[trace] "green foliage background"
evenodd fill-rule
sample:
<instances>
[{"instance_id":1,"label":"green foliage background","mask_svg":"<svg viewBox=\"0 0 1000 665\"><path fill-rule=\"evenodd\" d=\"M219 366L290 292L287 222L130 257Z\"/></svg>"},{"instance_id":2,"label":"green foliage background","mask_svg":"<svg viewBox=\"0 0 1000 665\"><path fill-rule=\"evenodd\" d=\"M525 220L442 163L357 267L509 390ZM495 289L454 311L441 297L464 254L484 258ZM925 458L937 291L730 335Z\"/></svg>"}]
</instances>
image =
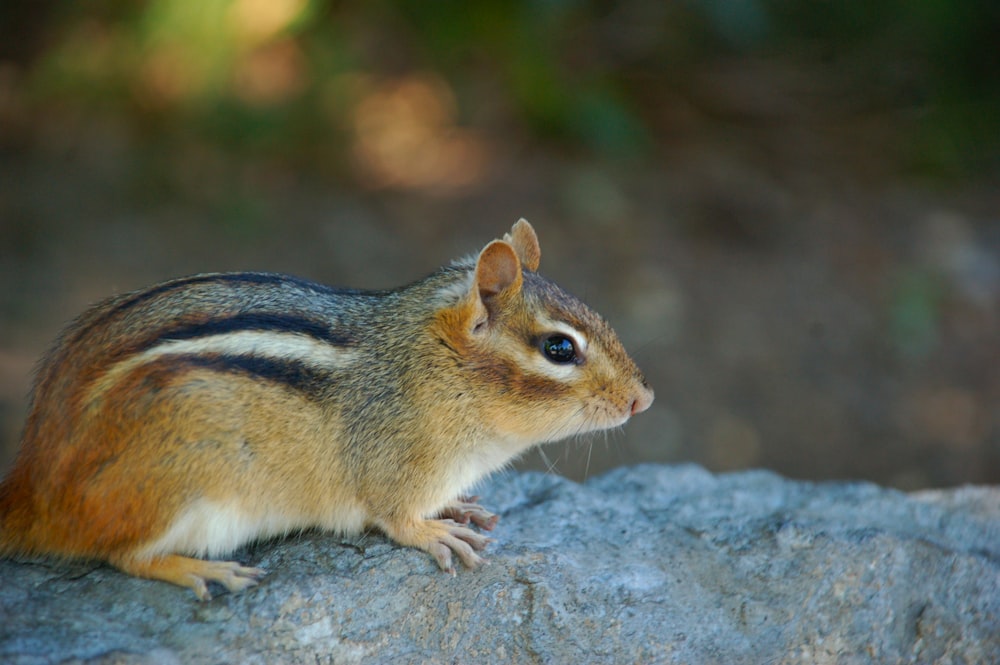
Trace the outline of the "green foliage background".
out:
<instances>
[{"instance_id":1,"label":"green foliage background","mask_svg":"<svg viewBox=\"0 0 1000 665\"><path fill-rule=\"evenodd\" d=\"M1000 5L989 0L791 2L787 0L751 0L736 3L717 0L597 2L580 0L485 0L480 2L391 0L357 3L307 0L270 40L291 40L304 58L305 84L273 103L250 105L233 93L233 74L243 47L224 25L235 0L96 0L87 2L5 3L0 10L0 58L13 63L30 109L72 116L108 115L124 121L132 130L163 144L191 139L243 153L296 160L344 171L341 155L330 147L346 141L347 114L353 103L352 76L386 77L412 71L432 71L446 79L457 95L461 120L492 132L609 158L642 159L661 151L665 130L661 116L666 91L687 98L702 66L720 59L753 57L791 62L825 85L837 113L891 113L905 147L898 156L902 170L948 176L996 170L1000 109ZM200 79L194 92L164 104L137 93L148 54L168 41L181 45ZM698 110L712 117L711 107Z\"/></svg>"}]
</instances>

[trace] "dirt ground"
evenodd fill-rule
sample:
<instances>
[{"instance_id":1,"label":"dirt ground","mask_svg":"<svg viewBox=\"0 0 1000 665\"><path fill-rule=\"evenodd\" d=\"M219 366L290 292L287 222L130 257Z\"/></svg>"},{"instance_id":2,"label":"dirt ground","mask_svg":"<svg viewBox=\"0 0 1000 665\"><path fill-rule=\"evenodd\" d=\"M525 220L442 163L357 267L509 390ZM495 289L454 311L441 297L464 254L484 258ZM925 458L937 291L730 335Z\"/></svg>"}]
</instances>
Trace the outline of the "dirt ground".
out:
<instances>
[{"instance_id":1,"label":"dirt ground","mask_svg":"<svg viewBox=\"0 0 1000 665\"><path fill-rule=\"evenodd\" d=\"M904 488L1000 482L1000 192L989 182L931 183L896 175L866 136L864 127L793 131L777 122L677 136L655 163L603 163L515 142L498 151L481 181L454 192L367 190L299 169L180 150L155 164L171 163L165 174L113 127L101 127L0 152L0 469L11 459L23 420L33 365L66 321L107 295L186 273L249 269L289 272L331 284L369 288L392 287L418 278L454 257L476 250L523 215L541 235L542 272L591 304L611 321L657 391L655 405L620 432L548 446L521 463L583 479L610 467L648 461L695 462L717 471L761 467L804 479L860 478Z\"/></svg>"}]
</instances>

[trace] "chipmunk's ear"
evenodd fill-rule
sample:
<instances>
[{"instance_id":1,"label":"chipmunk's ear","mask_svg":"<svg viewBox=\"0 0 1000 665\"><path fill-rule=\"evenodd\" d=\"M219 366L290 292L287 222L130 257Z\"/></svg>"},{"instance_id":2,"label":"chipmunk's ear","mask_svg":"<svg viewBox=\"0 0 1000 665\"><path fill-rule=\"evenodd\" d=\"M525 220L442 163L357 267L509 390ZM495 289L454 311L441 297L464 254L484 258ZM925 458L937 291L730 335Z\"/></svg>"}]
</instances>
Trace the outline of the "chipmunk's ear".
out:
<instances>
[{"instance_id":1,"label":"chipmunk's ear","mask_svg":"<svg viewBox=\"0 0 1000 665\"><path fill-rule=\"evenodd\" d=\"M506 295L518 292L522 285L521 261L513 245L505 239L491 242L482 251L478 257L475 276L475 286L479 296L484 302L502 294Z\"/></svg>"},{"instance_id":2,"label":"chipmunk's ear","mask_svg":"<svg viewBox=\"0 0 1000 665\"><path fill-rule=\"evenodd\" d=\"M540 249L536 233L530 223L522 218L514 224L510 232L504 235L503 240L512 246L524 268L531 272L536 272L540 261Z\"/></svg>"},{"instance_id":3,"label":"chipmunk's ear","mask_svg":"<svg viewBox=\"0 0 1000 665\"><path fill-rule=\"evenodd\" d=\"M456 306L447 310L447 329L455 331L462 330L476 332L486 329L492 319L505 308L512 298L520 293L523 284L522 263L517 250L510 239L491 241L480 253L477 259L473 280L467 293Z\"/></svg>"},{"instance_id":4,"label":"chipmunk's ear","mask_svg":"<svg viewBox=\"0 0 1000 665\"><path fill-rule=\"evenodd\" d=\"M493 318L504 308L510 297L519 293L523 282L520 261L513 246L505 240L495 240L487 245L480 254L477 260L473 283L466 297L455 311L463 323L459 327L476 332L485 329Z\"/></svg>"}]
</instances>

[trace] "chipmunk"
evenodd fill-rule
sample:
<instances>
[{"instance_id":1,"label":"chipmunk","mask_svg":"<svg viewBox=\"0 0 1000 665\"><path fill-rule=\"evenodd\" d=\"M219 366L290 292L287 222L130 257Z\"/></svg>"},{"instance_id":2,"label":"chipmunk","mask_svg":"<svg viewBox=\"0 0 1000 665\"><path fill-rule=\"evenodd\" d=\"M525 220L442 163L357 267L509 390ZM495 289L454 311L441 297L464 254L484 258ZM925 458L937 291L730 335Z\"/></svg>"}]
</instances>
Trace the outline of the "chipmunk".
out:
<instances>
[{"instance_id":1,"label":"chipmunk","mask_svg":"<svg viewBox=\"0 0 1000 665\"><path fill-rule=\"evenodd\" d=\"M456 262L409 286L387 291L339 290L286 275L263 273L200 274L110 298L87 311L64 331L38 371L19 453L0 489L0 553L100 559L129 574L190 587L199 599L210 599L210 581L236 592L256 584L264 570L216 559L249 542L316 527L349 535L375 526L397 543L429 551L441 569L454 573L452 554L474 569L489 539L469 525L491 530L498 518L465 496L475 483L536 444L621 425L651 405L653 392L607 322L580 301L536 273L541 253L533 227L523 220L472 258Z\"/></svg>"}]
</instances>

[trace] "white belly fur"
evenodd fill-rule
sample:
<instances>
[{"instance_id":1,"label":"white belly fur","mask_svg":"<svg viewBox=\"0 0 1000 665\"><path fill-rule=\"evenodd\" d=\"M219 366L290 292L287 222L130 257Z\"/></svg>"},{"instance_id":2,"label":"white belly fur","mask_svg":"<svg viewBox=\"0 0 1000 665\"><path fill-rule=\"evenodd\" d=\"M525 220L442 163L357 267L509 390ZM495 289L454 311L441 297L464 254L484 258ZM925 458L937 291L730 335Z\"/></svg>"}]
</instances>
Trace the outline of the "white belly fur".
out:
<instances>
[{"instance_id":1,"label":"white belly fur","mask_svg":"<svg viewBox=\"0 0 1000 665\"><path fill-rule=\"evenodd\" d=\"M164 534L142 549L142 556L154 556L172 553L200 556L216 557L228 554L248 542L279 536L314 527L345 533L362 531L366 518L360 507L339 510L331 519L321 520L275 508L263 513L250 513L237 502L217 502L199 498L178 516Z\"/></svg>"}]
</instances>

